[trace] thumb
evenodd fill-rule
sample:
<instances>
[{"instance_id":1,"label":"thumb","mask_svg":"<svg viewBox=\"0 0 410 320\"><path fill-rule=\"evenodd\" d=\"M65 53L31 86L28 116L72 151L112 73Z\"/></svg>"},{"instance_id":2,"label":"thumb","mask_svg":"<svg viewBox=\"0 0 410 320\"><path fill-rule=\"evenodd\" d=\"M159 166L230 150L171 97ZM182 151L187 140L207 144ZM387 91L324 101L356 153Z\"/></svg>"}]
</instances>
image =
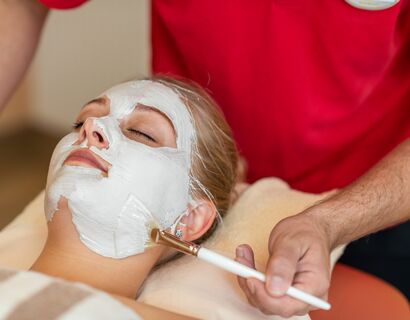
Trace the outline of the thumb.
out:
<instances>
[{"instance_id":1,"label":"thumb","mask_svg":"<svg viewBox=\"0 0 410 320\"><path fill-rule=\"evenodd\" d=\"M281 245L279 246L274 246L270 257L267 265L266 274L266 289L272 296L276 297L280 297L284 295L289 287L292 285L295 276L297 264L299 260L299 249L291 246L285 246Z\"/></svg>"}]
</instances>

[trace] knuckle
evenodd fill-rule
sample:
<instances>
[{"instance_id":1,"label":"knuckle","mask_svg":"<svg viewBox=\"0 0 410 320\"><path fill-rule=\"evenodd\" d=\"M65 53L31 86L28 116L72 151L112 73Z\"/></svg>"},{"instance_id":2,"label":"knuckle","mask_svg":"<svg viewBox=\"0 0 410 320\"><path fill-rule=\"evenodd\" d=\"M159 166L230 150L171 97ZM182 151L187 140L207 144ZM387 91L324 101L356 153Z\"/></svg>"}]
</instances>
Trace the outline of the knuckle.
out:
<instances>
[{"instance_id":1,"label":"knuckle","mask_svg":"<svg viewBox=\"0 0 410 320\"><path fill-rule=\"evenodd\" d=\"M257 307L263 314L268 315L272 315L277 314L278 305L277 305L276 301L271 298L264 293L256 293L256 299Z\"/></svg>"},{"instance_id":2,"label":"knuckle","mask_svg":"<svg viewBox=\"0 0 410 320\"><path fill-rule=\"evenodd\" d=\"M265 304L269 298L269 297L264 287L265 286L257 286L255 289L255 291L254 295L257 300L261 303L263 303Z\"/></svg>"},{"instance_id":3,"label":"knuckle","mask_svg":"<svg viewBox=\"0 0 410 320\"><path fill-rule=\"evenodd\" d=\"M281 316L287 318L297 315L300 313L304 312L303 315L307 313L307 309L306 305L292 304L285 304L281 309Z\"/></svg>"},{"instance_id":4,"label":"knuckle","mask_svg":"<svg viewBox=\"0 0 410 320\"><path fill-rule=\"evenodd\" d=\"M327 296L327 294L330 288L330 281L326 278L321 279L323 280L318 281L317 290L316 295L321 296Z\"/></svg>"},{"instance_id":5,"label":"knuckle","mask_svg":"<svg viewBox=\"0 0 410 320\"><path fill-rule=\"evenodd\" d=\"M294 314L294 312L290 309L285 309L281 311L279 315L282 317L287 318L289 318L293 316Z\"/></svg>"},{"instance_id":6,"label":"knuckle","mask_svg":"<svg viewBox=\"0 0 410 320\"><path fill-rule=\"evenodd\" d=\"M258 309L265 315L273 315L274 313L268 308L264 306L262 306Z\"/></svg>"},{"instance_id":7,"label":"knuckle","mask_svg":"<svg viewBox=\"0 0 410 320\"><path fill-rule=\"evenodd\" d=\"M254 299L252 299L248 296L247 295L247 300L250 305L256 308L257 308L257 306L253 300Z\"/></svg>"},{"instance_id":8,"label":"knuckle","mask_svg":"<svg viewBox=\"0 0 410 320\"><path fill-rule=\"evenodd\" d=\"M248 264L248 261L245 259L241 257L236 257L235 260L240 263L246 265Z\"/></svg>"},{"instance_id":9,"label":"knuckle","mask_svg":"<svg viewBox=\"0 0 410 320\"><path fill-rule=\"evenodd\" d=\"M246 260L242 259L237 262L239 262L243 265L250 267L251 264Z\"/></svg>"},{"instance_id":10,"label":"knuckle","mask_svg":"<svg viewBox=\"0 0 410 320\"><path fill-rule=\"evenodd\" d=\"M285 267L289 265L290 263L288 259L282 255L276 255L275 258L274 256L270 262L270 267L273 269L280 269Z\"/></svg>"},{"instance_id":11,"label":"knuckle","mask_svg":"<svg viewBox=\"0 0 410 320\"><path fill-rule=\"evenodd\" d=\"M324 292L327 292L330 288L330 278L328 277L324 277L322 283L322 288Z\"/></svg>"},{"instance_id":12,"label":"knuckle","mask_svg":"<svg viewBox=\"0 0 410 320\"><path fill-rule=\"evenodd\" d=\"M301 309L295 312L295 315L299 316L303 316L307 314L310 310L311 311L310 309L306 308L302 309ZM312 310L314 310L313 308Z\"/></svg>"},{"instance_id":13,"label":"knuckle","mask_svg":"<svg viewBox=\"0 0 410 320\"><path fill-rule=\"evenodd\" d=\"M293 273L292 273L296 266L291 263L287 258L282 256L279 256L272 259L269 264L267 272L268 275L279 274L283 277L285 278L289 278L293 276Z\"/></svg>"},{"instance_id":14,"label":"knuckle","mask_svg":"<svg viewBox=\"0 0 410 320\"><path fill-rule=\"evenodd\" d=\"M289 218L285 218L281 220L275 225L275 226L272 233L280 231L283 229L287 229L288 221L289 223Z\"/></svg>"},{"instance_id":15,"label":"knuckle","mask_svg":"<svg viewBox=\"0 0 410 320\"><path fill-rule=\"evenodd\" d=\"M263 290L256 290L255 294L254 295L254 299L257 305L258 305L258 310L259 308L262 312L262 309L269 311L268 304L268 299L269 299L266 294L267 293L260 292Z\"/></svg>"},{"instance_id":16,"label":"knuckle","mask_svg":"<svg viewBox=\"0 0 410 320\"><path fill-rule=\"evenodd\" d=\"M248 285L247 286L246 280L242 278L238 278L238 282L239 286L243 292L244 292L247 297L251 296Z\"/></svg>"}]
</instances>

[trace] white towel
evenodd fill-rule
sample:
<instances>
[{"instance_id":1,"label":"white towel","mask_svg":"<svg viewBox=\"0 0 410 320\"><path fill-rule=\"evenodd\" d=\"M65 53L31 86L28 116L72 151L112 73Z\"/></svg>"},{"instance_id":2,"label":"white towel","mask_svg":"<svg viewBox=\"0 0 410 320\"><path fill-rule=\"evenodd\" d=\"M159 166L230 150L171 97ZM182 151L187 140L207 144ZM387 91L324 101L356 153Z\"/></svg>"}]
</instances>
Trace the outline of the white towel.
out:
<instances>
[{"instance_id":1,"label":"white towel","mask_svg":"<svg viewBox=\"0 0 410 320\"><path fill-rule=\"evenodd\" d=\"M65 281L35 272L27 271L20 271L2 268L0 271L0 319L11 320L53 319L64 320L83 320L90 319L109 320L113 319L134 320L142 319L135 312L106 294L83 284Z\"/></svg>"}]
</instances>

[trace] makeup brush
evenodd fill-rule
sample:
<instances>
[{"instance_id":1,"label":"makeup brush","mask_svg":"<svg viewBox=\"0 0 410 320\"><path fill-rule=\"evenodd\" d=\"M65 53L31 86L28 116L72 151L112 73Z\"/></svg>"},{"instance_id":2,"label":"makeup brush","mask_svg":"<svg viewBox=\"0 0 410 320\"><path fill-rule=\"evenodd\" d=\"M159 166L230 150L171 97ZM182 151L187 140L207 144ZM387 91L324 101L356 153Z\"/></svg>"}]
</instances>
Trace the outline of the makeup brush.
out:
<instances>
[{"instance_id":1,"label":"makeup brush","mask_svg":"<svg viewBox=\"0 0 410 320\"><path fill-rule=\"evenodd\" d=\"M200 259L212 264L232 273L245 278L255 278L263 282L266 282L266 276L262 273L217 253L202 247L196 244L184 241L173 235L165 231L154 228L151 232L151 240L157 244L168 246L186 254L195 256ZM329 310L332 306L327 302L325 301L291 286L287 290L286 294L291 297L297 299L315 307L325 310Z\"/></svg>"}]
</instances>

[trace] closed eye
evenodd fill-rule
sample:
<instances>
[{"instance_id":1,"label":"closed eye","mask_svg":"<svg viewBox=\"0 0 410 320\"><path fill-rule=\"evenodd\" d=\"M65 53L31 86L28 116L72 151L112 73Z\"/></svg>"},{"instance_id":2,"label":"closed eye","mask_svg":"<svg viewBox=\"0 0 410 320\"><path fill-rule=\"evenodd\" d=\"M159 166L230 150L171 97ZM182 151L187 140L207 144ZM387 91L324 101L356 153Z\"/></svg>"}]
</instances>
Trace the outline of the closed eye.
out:
<instances>
[{"instance_id":1,"label":"closed eye","mask_svg":"<svg viewBox=\"0 0 410 320\"><path fill-rule=\"evenodd\" d=\"M74 122L72 126L74 130L80 129L82 127L83 123L84 122L76 121L78 122Z\"/></svg>"},{"instance_id":2,"label":"closed eye","mask_svg":"<svg viewBox=\"0 0 410 320\"><path fill-rule=\"evenodd\" d=\"M152 142L156 143L157 141L149 135L141 131L133 129L126 129L134 135L138 137L141 137L151 142Z\"/></svg>"}]
</instances>

